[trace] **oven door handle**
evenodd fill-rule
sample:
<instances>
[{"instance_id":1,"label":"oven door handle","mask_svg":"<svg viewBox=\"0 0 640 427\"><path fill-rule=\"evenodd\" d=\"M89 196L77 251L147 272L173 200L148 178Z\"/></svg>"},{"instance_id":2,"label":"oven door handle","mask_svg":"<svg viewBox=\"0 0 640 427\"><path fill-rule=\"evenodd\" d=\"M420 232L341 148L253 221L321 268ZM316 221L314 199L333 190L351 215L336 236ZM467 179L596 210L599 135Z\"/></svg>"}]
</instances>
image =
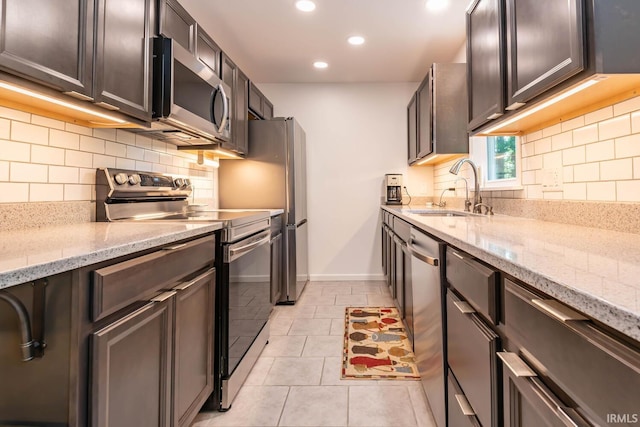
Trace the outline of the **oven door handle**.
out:
<instances>
[{"instance_id":1,"label":"oven door handle","mask_svg":"<svg viewBox=\"0 0 640 427\"><path fill-rule=\"evenodd\" d=\"M229 248L228 250L228 254L229 262L260 246L270 243L270 234L267 232L265 236L260 239L239 247Z\"/></svg>"}]
</instances>

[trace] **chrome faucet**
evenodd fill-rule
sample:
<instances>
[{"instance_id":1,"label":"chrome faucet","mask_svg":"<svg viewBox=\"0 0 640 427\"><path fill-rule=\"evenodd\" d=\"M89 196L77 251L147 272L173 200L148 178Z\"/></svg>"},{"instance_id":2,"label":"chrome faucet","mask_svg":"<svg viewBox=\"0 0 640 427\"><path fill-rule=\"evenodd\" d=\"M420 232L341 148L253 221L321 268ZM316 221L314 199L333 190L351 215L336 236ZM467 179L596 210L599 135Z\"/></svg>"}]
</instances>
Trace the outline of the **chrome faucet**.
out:
<instances>
[{"instance_id":1,"label":"chrome faucet","mask_svg":"<svg viewBox=\"0 0 640 427\"><path fill-rule=\"evenodd\" d=\"M468 158L464 158L459 160L450 168L449 172L456 175L458 174L461 167L464 163L468 163L471 167L473 171L475 185L473 190L475 191L473 205L473 213L481 213L481 208L479 205L483 202L480 193L480 188L477 169L476 165ZM468 196L467 194L467 199L465 202L465 206L467 206L467 202L469 202Z\"/></svg>"},{"instance_id":2,"label":"chrome faucet","mask_svg":"<svg viewBox=\"0 0 640 427\"><path fill-rule=\"evenodd\" d=\"M468 187L468 183L466 179L462 177L458 178L454 181L454 186L456 185L458 181L462 180L464 182L465 186L465 206L464 210L468 212L470 212L471 201L469 199Z\"/></svg>"}]
</instances>

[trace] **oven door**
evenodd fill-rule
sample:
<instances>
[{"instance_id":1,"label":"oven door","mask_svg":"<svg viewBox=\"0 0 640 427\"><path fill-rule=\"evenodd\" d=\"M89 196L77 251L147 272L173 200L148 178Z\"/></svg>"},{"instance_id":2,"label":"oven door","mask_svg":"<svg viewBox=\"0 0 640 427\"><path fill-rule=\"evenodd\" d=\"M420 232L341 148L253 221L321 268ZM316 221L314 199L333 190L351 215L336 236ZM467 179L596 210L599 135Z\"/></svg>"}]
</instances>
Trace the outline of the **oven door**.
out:
<instances>
[{"instance_id":1,"label":"oven door","mask_svg":"<svg viewBox=\"0 0 640 427\"><path fill-rule=\"evenodd\" d=\"M168 38L159 37L155 39L154 50L155 55L154 64L154 115L159 121L174 127L211 140L227 142L231 140L231 118L232 105L231 88L222 81L215 73L182 47Z\"/></svg>"},{"instance_id":2,"label":"oven door","mask_svg":"<svg viewBox=\"0 0 640 427\"><path fill-rule=\"evenodd\" d=\"M236 370L267 322L272 309L270 283L270 268L271 264L270 247L270 231L266 230L235 243L228 244L225 250L225 260L228 264L229 277L228 298L228 339L227 344L228 364L225 374L230 377Z\"/></svg>"}]
</instances>

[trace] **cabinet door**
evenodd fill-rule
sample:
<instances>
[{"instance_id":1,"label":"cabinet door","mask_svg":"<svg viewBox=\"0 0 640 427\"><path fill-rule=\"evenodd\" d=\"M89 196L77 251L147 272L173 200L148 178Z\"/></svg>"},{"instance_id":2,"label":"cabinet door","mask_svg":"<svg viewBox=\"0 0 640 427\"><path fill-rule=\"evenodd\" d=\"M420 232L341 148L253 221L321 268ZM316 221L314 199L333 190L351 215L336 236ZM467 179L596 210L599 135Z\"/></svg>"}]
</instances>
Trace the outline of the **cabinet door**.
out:
<instances>
[{"instance_id":1,"label":"cabinet door","mask_svg":"<svg viewBox=\"0 0 640 427\"><path fill-rule=\"evenodd\" d=\"M432 125L432 72L430 71L418 89L417 94L417 114L418 118L417 123L417 143L418 159L423 157L433 152Z\"/></svg>"},{"instance_id":2,"label":"cabinet door","mask_svg":"<svg viewBox=\"0 0 640 427\"><path fill-rule=\"evenodd\" d=\"M397 237L394 238L395 244L395 292L394 299L401 318L404 318L404 314L405 300L404 296L405 284L405 260L403 248L403 242Z\"/></svg>"},{"instance_id":3,"label":"cabinet door","mask_svg":"<svg viewBox=\"0 0 640 427\"><path fill-rule=\"evenodd\" d=\"M249 150L248 143L248 101L249 79L242 71L238 69L237 72L236 86L234 88L234 98L236 109L236 114L232 131L233 139L235 143L235 149L241 153L247 155Z\"/></svg>"},{"instance_id":4,"label":"cabinet door","mask_svg":"<svg viewBox=\"0 0 640 427\"><path fill-rule=\"evenodd\" d=\"M284 277L283 276L283 245L282 234L281 234L271 239L271 303L274 304L280 299L282 286Z\"/></svg>"},{"instance_id":5,"label":"cabinet door","mask_svg":"<svg viewBox=\"0 0 640 427\"><path fill-rule=\"evenodd\" d=\"M272 119L274 116L274 109L273 105L267 98L263 98L263 118L266 120Z\"/></svg>"},{"instance_id":6,"label":"cabinet door","mask_svg":"<svg viewBox=\"0 0 640 427\"><path fill-rule=\"evenodd\" d=\"M468 98L468 129L472 130L491 120L501 116L504 110L504 60L503 56L504 48L503 0L476 0L467 11L466 21L467 31L467 64Z\"/></svg>"},{"instance_id":7,"label":"cabinet door","mask_svg":"<svg viewBox=\"0 0 640 427\"><path fill-rule=\"evenodd\" d=\"M197 28L196 53L197 58L211 69L220 78L220 62L221 50L213 40L198 26Z\"/></svg>"},{"instance_id":8,"label":"cabinet door","mask_svg":"<svg viewBox=\"0 0 640 427\"><path fill-rule=\"evenodd\" d=\"M96 67L94 71L95 101L106 108L119 110L142 120L151 120L151 72L152 58L150 10L152 0L98 0L96 43ZM127 17L121 16L126 9Z\"/></svg>"},{"instance_id":9,"label":"cabinet door","mask_svg":"<svg viewBox=\"0 0 640 427\"><path fill-rule=\"evenodd\" d=\"M91 98L92 78L94 13L92 0L51 0L47 1L33 0L2 0L0 7L0 67L5 70L37 81L64 91L73 91Z\"/></svg>"},{"instance_id":10,"label":"cabinet door","mask_svg":"<svg viewBox=\"0 0 640 427\"><path fill-rule=\"evenodd\" d=\"M417 96L418 95L414 94L411 99L407 107L408 121L408 163L410 164L417 159Z\"/></svg>"},{"instance_id":11,"label":"cabinet door","mask_svg":"<svg viewBox=\"0 0 640 427\"><path fill-rule=\"evenodd\" d=\"M169 403L170 391L172 328L172 298L163 302L151 302L133 313L94 333L91 338L92 344L91 426L96 427L110 427L125 426L148 427L170 426L170 407Z\"/></svg>"},{"instance_id":12,"label":"cabinet door","mask_svg":"<svg viewBox=\"0 0 640 427\"><path fill-rule=\"evenodd\" d=\"M516 109L524 103L584 69L583 28L583 0L507 0L506 5L507 65L507 109Z\"/></svg>"},{"instance_id":13,"label":"cabinet door","mask_svg":"<svg viewBox=\"0 0 640 427\"><path fill-rule=\"evenodd\" d=\"M160 0L159 34L172 39L177 43L190 52L194 54L195 46L195 42L196 22L176 0Z\"/></svg>"},{"instance_id":14,"label":"cabinet door","mask_svg":"<svg viewBox=\"0 0 640 427\"><path fill-rule=\"evenodd\" d=\"M213 363L214 311L215 269L211 269L206 273L175 288L178 292L175 298L175 336L174 351L175 359L173 401L174 406L173 413L175 427L189 425L201 407L213 390Z\"/></svg>"},{"instance_id":15,"label":"cabinet door","mask_svg":"<svg viewBox=\"0 0 640 427\"><path fill-rule=\"evenodd\" d=\"M264 116L263 107L263 96L254 84L250 84L249 91L249 108L261 118L265 117Z\"/></svg>"}]
</instances>

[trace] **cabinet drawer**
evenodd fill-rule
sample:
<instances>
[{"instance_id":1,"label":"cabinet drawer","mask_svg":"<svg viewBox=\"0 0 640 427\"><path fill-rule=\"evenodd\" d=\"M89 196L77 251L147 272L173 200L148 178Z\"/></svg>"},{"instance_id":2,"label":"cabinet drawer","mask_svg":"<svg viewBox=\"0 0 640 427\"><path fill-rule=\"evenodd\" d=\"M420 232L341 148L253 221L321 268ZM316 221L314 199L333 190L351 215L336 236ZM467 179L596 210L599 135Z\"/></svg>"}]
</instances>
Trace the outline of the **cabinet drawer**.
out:
<instances>
[{"instance_id":1,"label":"cabinet drawer","mask_svg":"<svg viewBox=\"0 0 640 427\"><path fill-rule=\"evenodd\" d=\"M498 402L498 383L496 351L499 347L499 338L474 312L468 312L469 306L464 307L464 301L461 300L449 289L446 300L448 363L475 413L483 426L495 426L499 417Z\"/></svg>"},{"instance_id":2,"label":"cabinet drawer","mask_svg":"<svg viewBox=\"0 0 640 427\"><path fill-rule=\"evenodd\" d=\"M448 398L447 396L448 406L447 412L448 416L448 425L451 426L462 427L467 426L478 427L482 427L479 422L472 407L470 405L467 399L456 380L452 372L449 369L448 376Z\"/></svg>"},{"instance_id":3,"label":"cabinet drawer","mask_svg":"<svg viewBox=\"0 0 640 427\"><path fill-rule=\"evenodd\" d=\"M455 289L481 314L496 325L497 323L497 303L496 299L497 291L497 276L496 271L475 260L472 256L463 252L448 247L446 259L446 277L449 285Z\"/></svg>"},{"instance_id":4,"label":"cabinet drawer","mask_svg":"<svg viewBox=\"0 0 640 427\"><path fill-rule=\"evenodd\" d=\"M215 245L215 236L209 236L186 243L167 247L155 252L93 271L92 276L92 321L99 320L121 309L134 302L138 301L189 274L213 264Z\"/></svg>"},{"instance_id":5,"label":"cabinet drawer","mask_svg":"<svg viewBox=\"0 0 640 427\"><path fill-rule=\"evenodd\" d=\"M554 300L542 298L509 280L505 280L505 324L510 343L517 347L523 357L541 376L541 380L554 384L576 402L581 411L597 425L607 425L608 414L638 414L638 391L640 387L640 353L637 348L633 348L606 334L583 316Z\"/></svg>"}]
</instances>

